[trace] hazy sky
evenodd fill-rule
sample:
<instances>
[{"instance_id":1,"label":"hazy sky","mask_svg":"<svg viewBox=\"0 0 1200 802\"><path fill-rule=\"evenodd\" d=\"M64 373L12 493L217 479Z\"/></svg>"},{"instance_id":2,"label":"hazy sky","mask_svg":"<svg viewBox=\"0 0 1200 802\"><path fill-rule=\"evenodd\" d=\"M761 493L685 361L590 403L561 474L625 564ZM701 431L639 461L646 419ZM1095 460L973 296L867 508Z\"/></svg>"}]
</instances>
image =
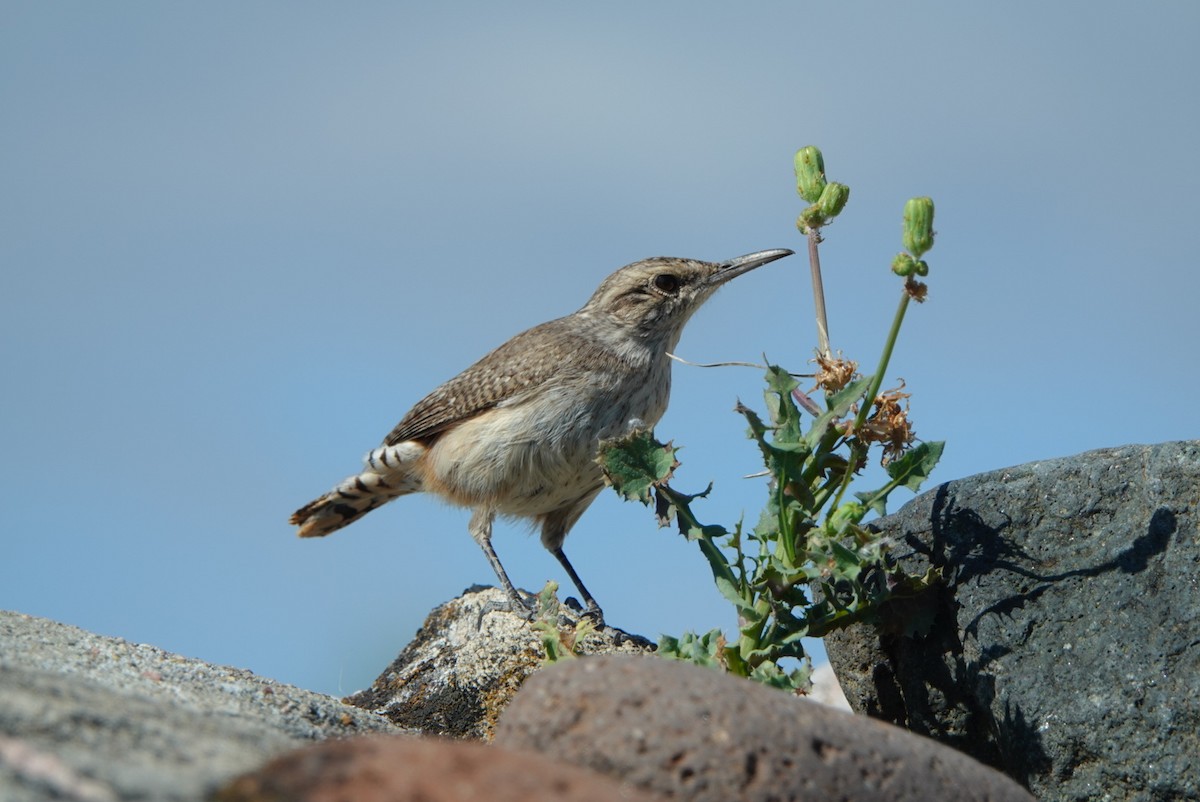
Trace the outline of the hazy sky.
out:
<instances>
[{"instance_id":1,"label":"hazy sky","mask_svg":"<svg viewBox=\"0 0 1200 802\"><path fill-rule=\"evenodd\" d=\"M1119 444L1196 438L1198 300L1200 5L1187 2L970 3L530 4L5 2L0 13L0 367L3 377L0 607L44 616L336 694L366 686L411 637L431 607L495 576L466 532L467 513L422 495L402 499L323 541L298 541L287 515L351 472L417 399L517 331L577 309L607 273L627 262L658 254L718 259L765 248L800 248L791 154L806 143L822 146L831 178L851 185L852 199L823 248L833 346L873 366L899 294L889 272L906 197L930 194L938 205L929 302L911 309L888 379L906 379L918 436L949 441L937 480ZM650 636L734 624L697 549L606 491L576 527L565 548L614 625ZM763 404L757 370L676 368L673 402L657 433L684 446L679 489L716 488L696 509L709 522L755 521L764 493L757 456L733 403ZM678 351L694 361L770 359L803 371L816 343L805 261L794 256L736 280L693 319ZM515 583L537 591L549 577L569 585L556 561L520 526L503 524L494 541Z\"/></svg>"}]
</instances>

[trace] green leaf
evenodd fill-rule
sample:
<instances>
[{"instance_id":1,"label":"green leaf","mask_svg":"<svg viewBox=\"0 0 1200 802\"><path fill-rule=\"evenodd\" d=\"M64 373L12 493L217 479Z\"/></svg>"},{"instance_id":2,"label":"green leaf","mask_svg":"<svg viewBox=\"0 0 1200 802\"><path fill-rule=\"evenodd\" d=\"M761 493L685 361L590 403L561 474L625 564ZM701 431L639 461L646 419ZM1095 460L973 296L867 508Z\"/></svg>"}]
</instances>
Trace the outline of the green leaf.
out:
<instances>
[{"instance_id":1,"label":"green leaf","mask_svg":"<svg viewBox=\"0 0 1200 802\"><path fill-rule=\"evenodd\" d=\"M858 553L835 541L830 544L834 564L832 570L834 578L852 581L856 580L861 572L863 567Z\"/></svg>"},{"instance_id":2,"label":"green leaf","mask_svg":"<svg viewBox=\"0 0 1200 802\"><path fill-rule=\"evenodd\" d=\"M888 494L894 485L890 484L876 490L865 492L855 492L855 496L871 511L880 516L887 515L886 503Z\"/></svg>"},{"instance_id":3,"label":"green leaf","mask_svg":"<svg viewBox=\"0 0 1200 802\"><path fill-rule=\"evenodd\" d=\"M712 668L723 668L723 651L725 644L723 633L718 629L713 629L702 635L689 631L678 638L665 635L660 636L656 653L660 656Z\"/></svg>"},{"instance_id":4,"label":"green leaf","mask_svg":"<svg viewBox=\"0 0 1200 802\"><path fill-rule=\"evenodd\" d=\"M887 513L886 504L888 496L892 490L898 487L904 487L914 492L918 492L921 485L929 476L940 459L945 445L944 441L935 441L921 443L887 466L887 472L893 480L881 488L867 492L855 492L855 496L872 511L881 516Z\"/></svg>"},{"instance_id":5,"label":"green leaf","mask_svg":"<svg viewBox=\"0 0 1200 802\"><path fill-rule=\"evenodd\" d=\"M714 582L720 593L741 611L752 608L743 595L744 589L732 569L724 552L716 546L709 537L701 536L697 541L702 552L709 563L714 578Z\"/></svg>"},{"instance_id":6,"label":"green leaf","mask_svg":"<svg viewBox=\"0 0 1200 802\"><path fill-rule=\"evenodd\" d=\"M945 445L944 441L935 441L931 442L922 442L907 452L900 458L888 464L887 472L896 482L897 486L905 487L914 492L918 491L921 485L928 477L940 459Z\"/></svg>"},{"instance_id":7,"label":"green leaf","mask_svg":"<svg viewBox=\"0 0 1200 802\"><path fill-rule=\"evenodd\" d=\"M532 627L539 635L545 654L544 663L549 664L576 657L573 648L573 643L566 643L558 625L558 619L560 604L557 598L558 584L551 579L537 596L538 611ZM592 627L590 619L577 625L575 643L588 633L580 630L580 625Z\"/></svg>"},{"instance_id":8,"label":"green leaf","mask_svg":"<svg viewBox=\"0 0 1200 802\"><path fill-rule=\"evenodd\" d=\"M827 411L820 416L812 423L806 436L806 442L809 447L814 450L818 448L830 426L847 415L856 402L863 398L872 380L873 376L864 376L849 383L834 395L827 399Z\"/></svg>"},{"instance_id":9,"label":"green leaf","mask_svg":"<svg viewBox=\"0 0 1200 802\"><path fill-rule=\"evenodd\" d=\"M712 482L703 492L692 494L682 493L661 482L655 489L655 500L656 516L660 527L668 525L673 516L677 521L679 530L688 540L693 540L703 534L714 537L726 534L725 529L717 525L705 526L700 524L690 509L690 503L697 498L706 498L713 488Z\"/></svg>"},{"instance_id":10,"label":"green leaf","mask_svg":"<svg viewBox=\"0 0 1200 802\"><path fill-rule=\"evenodd\" d=\"M791 398L789 389L783 400L774 405L773 416L782 415L786 422L774 429L767 427L755 412L739 403L736 410L745 416L749 424L748 436L756 441L763 456L764 465L770 474L777 478L782 477L791 482L801 482L804 464L811 451L801 437L799 428L800 420L798 409ZM786 381L776 378L782 382L781 388L796 384L791 376L783 372ZM771 431L774 438L768 442L767 435ZM774 397L772 393L768 393L768 400ZM780 412L781 407L787 411Z\"/></svg>"},{"instance_id":11,"label":"green leaf","mask_svg":"<svg viewBox=\"0 0 1200 802\"><path fill-rule=\"evenodd\" d=\"M746 417L750 427L748 434L750 438L762 442L764 441L768 428L763 422L761 418L756 412L739 401L735 407L735 411Z\"/></svg>"},{"instance_id":12,"label":"green leaf","mask_svg":"<svg viewBox=\"0 0 1200 802\"><path fill-rule=\"evenodd\" d=\"M596 461L600 466L607 482L626 500L637 500L648 506L651 501L651 488L667 483L679 463L675 457L676 450L671 443L664 444L657 441L649 431L637 430L623 437L602 441Z\"/></svg>"},{"instance_id":13,"label":"green leaf","mask_svg":"<svg viewBox=\"0 0 1200 802\"><path fill-rule=\"evenodd\" d=\"M810 675L811 670L806 659L804 666L789 673L785 673L774 661L765 661L756 666L749 678L765 685L794 693L806 693L811 687Z\"/></svg>"},{"instance_id":14,"label":"green leaf","mask_svg":"<svg viewBox=\"0 0 1200 802\"><path fill-rule=\"evenodd\" d=\"M826 521L825 531L831 535L841 535L850 527L860 522L868 509L860 502L845 502L830 514Z\"/></svg>"},{"instance_id":15,"label":"green leaf","mask_svg":"<svg viewBox=\"0 0 1200 802\"><path fill-rule=\"evenodd\" d=\"M768 410L775 427L774 440L776 444L793 443L801 442L801 418L799 409L792 396L792 391L798 387L798 382L785 370L777 366L769 366L766 376L767 388L764 395Z\"/></svg>"}]
</instances>

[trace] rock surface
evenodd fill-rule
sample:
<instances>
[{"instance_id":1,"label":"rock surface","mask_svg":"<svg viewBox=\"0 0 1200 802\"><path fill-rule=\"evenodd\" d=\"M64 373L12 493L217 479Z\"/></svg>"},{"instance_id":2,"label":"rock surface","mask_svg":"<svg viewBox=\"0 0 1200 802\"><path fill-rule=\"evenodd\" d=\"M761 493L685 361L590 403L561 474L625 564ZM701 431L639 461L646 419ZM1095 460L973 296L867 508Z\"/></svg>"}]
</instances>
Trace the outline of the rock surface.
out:
<instances>
[{"instance_id":1,"label":"rock surface","mask_svg":"<svg viewBox=\"0 0 1200 802\"><path fill-rule=\"evenodd\" d=\"M655 658L612 655L556 664L530 678L500 719L496 745L538 751L556 760L593 769L672 799L720 802L817 799L890 802L938 800L1032 801L1032 797L1009 778L949 748L882 723L845 713L709 669Z\"/></svg>"},{"instance_id":2,"label":"rock surface","mask_svg":"<svg viewBox=\"0 0 1200 802\"><path fill-rule=\"evenodd\" d=\"M208 664L147 646L95 635L74 627L16 613L0 612L0 799L11 802L58 799L103 802L122 799L198 800L228 779L298 745L333 736L399 731L384 720L332 698L260 678L248 671Z\"/></svg>"},{"instance_id":3,"label":"rock surface","mask_svg":"<svg viewBox=\"0 0 1200 802\"><path fill-rule=\"evenodd\" d=\"M490 739L499 714L526 678L541 667L544 654L538 634L531 628L528 621L508 610L506 594L495 587L476 587L433 610L412 641L369 688L347 698L347 702L387 717L394 723L426 734L452 737ZM581 654L610 653L641 653L654 650L648 640L608 627L585 638L580 645ZM570 632L579 619L577 613L564 606L559 617L560 630Z\"/></svg>"},{"instance_id":4,"label":"rock surface","mask_svg":"<svg viewBox=\"0 0 1200 802\"><path fill-rule=\"evenodd\" d=\"M896 551L911 573L939 565L949 581L928 598L892 610L894 625L926 612L930 634L911 637L860 628L827 638L827 649L853 706L939 740L1006 771L1045 800L1200 800L1200 542L1200 442L1119 448L1013 468L942 485L878 524L903 544ZM679 799L1030 799L1018 785L963 754L884 724L844 714L694 666L622 655L563 662L530 678L500 721L497 743L540 750L548 760L515 772L527 777L552 778L555 763L576 763ZM29 616L0 612L0 796L5 802L199 800L226 781L298 746L333 737L400 730L373 712L255 676ZM542 660L538 634L504 608L504 595L491 589L469 593L433 612L417 639L356 703L428 732L486 739L507 700ZM366 747L353 743L297 753L259 774L251 791L317 765L374 777L387 765L403 764L413 782L445 786L445 767L470 763L488 794L503 783L533 794L575 788L574 779L552 780L534 790L503 779L509 757L496 750L463 759L457 745L435 744L438 754L386 752L427 746ZM649 650L646 640L608 629L582 641L583 653ZM340 793L350 787L323 774L307 786ZM565 610L558 633L568 641L576 619Z\"/></svg>"},{"instance_id":5,"label":"rock surface","mask_svg":"<svg viewBox=\"0 0 1200 802\"><path fill-rule=\"evenodd\" d=\"M1139 800L1200 799L1200 555L1197 503L1200 499L1200 441L1098 450L1070 458L1033 463L950 482L927 492L875 525L898 540L902 565L918 575L930 565L942 566L949 583L933 600L934 626L925 637L878 636L873 629L855 628L825 639L830 659L853 707L959 748L1017 778L1043 800Z\"/></svg>"},{"instance_id":6,"label":"rock surface","mask_svg":"<svg viewBox=\"0 0 1200 802\"><path fill-rule=\"evenodd\" d=\"M373 737L322 743L276 759L260 770L239 779L217 795L215 802L340 802L344 800L356 802L477 802L649 802L655 798L612 778L535 755L472 743L427 738Z\"/></svg>"}]
</instances>

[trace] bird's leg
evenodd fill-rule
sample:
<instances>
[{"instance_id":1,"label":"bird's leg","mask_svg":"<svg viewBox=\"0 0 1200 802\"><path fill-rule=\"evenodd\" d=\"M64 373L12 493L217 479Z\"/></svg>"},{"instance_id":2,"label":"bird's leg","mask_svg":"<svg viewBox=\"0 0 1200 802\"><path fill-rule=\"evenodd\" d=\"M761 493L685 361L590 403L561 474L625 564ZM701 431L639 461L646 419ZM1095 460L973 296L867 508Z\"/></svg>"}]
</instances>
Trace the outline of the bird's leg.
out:
<instances>
[{"instance_id":1,"label":"bird's leg","mask_svg":"<svg viewBox=\"0 0 1200 802\"><path fill-rule=\"evenodd\" d=\"M469 531L473 538L480 546L505 591L513 603L512 612L528 617L536 609L524 600L511 582L496 553L491 543L492 526L495 514L485 510L476 510L473 514L468 526Z\"/></svg>"},{"instance_id":2,"label":"bird's leg","mask_svg":"<svg viewBox=\"0 0 1200 802\"><path fill-rule=\"evenodd\" d=\"M598 629L603 629L605 625L603 613L597 602L584 585L563 551L561 547L552 549L551 552L561 564L578 590L586 607L585 615L593 619Z\"/></svg>"}]
</instances>

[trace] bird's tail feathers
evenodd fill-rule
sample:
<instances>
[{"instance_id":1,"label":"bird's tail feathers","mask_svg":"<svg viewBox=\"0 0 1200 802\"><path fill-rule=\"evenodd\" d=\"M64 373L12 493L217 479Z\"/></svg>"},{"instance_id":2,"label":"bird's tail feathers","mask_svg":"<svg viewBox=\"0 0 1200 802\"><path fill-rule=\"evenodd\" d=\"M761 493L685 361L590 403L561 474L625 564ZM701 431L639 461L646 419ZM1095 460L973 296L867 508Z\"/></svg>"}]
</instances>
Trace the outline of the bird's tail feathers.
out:
<instances>
[{"instance_id":1,"label":"bird's tail feathers","mask_svg":"<svg viewBox=\"0 0 1200 802\"><path fill-rule=\"evenodd\" d=\"M297 510L290 518L290 523L299 527L298 536L303 537L325 536L351 523L376 508L400 496L421 490L421 479L417 467L417 462L426 449L421 444L411 441L389 446L382 446L369 453L364 460L364 469L358 474L342 481L334 489Z\"/></svg>"}]
</instances>

